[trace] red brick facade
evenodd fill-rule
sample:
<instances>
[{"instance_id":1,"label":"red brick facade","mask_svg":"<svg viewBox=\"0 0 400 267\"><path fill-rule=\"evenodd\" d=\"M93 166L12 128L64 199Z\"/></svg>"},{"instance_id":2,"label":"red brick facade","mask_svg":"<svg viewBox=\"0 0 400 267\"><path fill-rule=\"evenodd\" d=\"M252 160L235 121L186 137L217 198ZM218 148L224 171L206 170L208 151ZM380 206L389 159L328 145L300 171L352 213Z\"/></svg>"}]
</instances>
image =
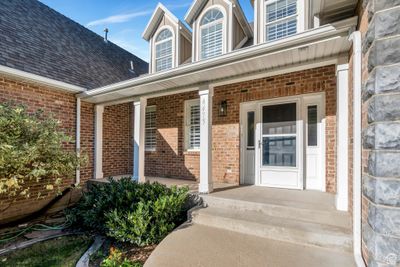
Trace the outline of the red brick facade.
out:
<instances>
[{"instance_id":1,"label":"red brick facade","mask_svg":"<svg viewBox=\"0 0 400 267\"><path fill-rule=\"evenodd\" d=\"M146 152L145 165L145 175L148 176L162 177L179 178L194 180L199 180L199 152L189 152L184 150L184 109L185 101L192 99L199 98L198 92L190 92L177 95L173 95L150 99L148 101L148 106L156 105L157 146L156 151L152 152Z\"/></svg>"},{"instance_id":2,"label":"red brick facade","mask_svg":"<svg viewBox=\"0 0 400 267\"><path fill-rule=\"evenodd\" d=\"M132 175L133 171L133 143L132 145L133 131L132 114L133 110L131 102L129 103L104 107L103 122L103 171L104 177L123 175Z\"/></svg>"},{"instance_id":3,"label":"red brick facade","mask_svg":"<svg viewBox=\"0 0 400 267\"><path fill-rule=\"evenodd\" d=\"M325 92L326 103L326 187L328 192L334 193L336 189L336 86L335 65L265 78L217 87L214 91L213 108L213 124L212 129L213 141L212 145L213 165L213 178L215 182L222 182L238 184L240 177L240 138L239 129L240 103L250 101L297 95L320 92ZM146 152L146 176L154 176L193 179L199 179L199 152L184 152L184 101L199 98L197 91L183 94L166 96L148 100L148 106L157 105L157 148L155 152ZM226 100L228 104L228 115L224 117L218 117L219 102Z\"/></svg>"},{"instance_id":4,"label":"red brick facade","mask_svg":"<svg viewBox=\"0 0 400 267\"><path fill-rule=\"evenodd\" d=\"M336 191L336 86L335 65L290 73L276 76L217 87L214 92L213 107L213 162L219 164L214 164L213 169L213 180L220 182L239 183L240 173L240 134L239 130L240 110L240 103L258 100L320 92L325 92L326 102L326 190L333 193ZM228 115L225 117L218 117L218 111L219 103L225 99L228 104Z\"/></svg>"},{"instance_id":5,"label":"red brick facade","mask_svg":"<svg viewBox=\"0 0 400 267\"><path fill-rule=\"evenodd\" d=\"M71 137L75 139L76 115L76 99L74 94L58 91L53 88L38 86L4 77L0 77L0 103L12 101L16 103L25 105L30 113L40 109L60 120L62 129ZM11 199L4 197L0 199L0 222L14 219L31 213L41 208L52 199L55 195L47 195L48 193L44 187L46 181L42 181L38 183L32 183L31 188L31 192L37 195L38 191L46 198L42 199L27 199L24 197L19 197ZM93 105L88 103L82 103L82 121L81 142L82 152L88 156L89 160L88 164L81 172L81 179L83 183L92 177L93 163L93 123L94 119L93 114ZM75 147L75 143L66 144L66 149L73 150ZM65 180L63 185L67 186L72 184L75 180Z\"/></svg>"}]
</instances>

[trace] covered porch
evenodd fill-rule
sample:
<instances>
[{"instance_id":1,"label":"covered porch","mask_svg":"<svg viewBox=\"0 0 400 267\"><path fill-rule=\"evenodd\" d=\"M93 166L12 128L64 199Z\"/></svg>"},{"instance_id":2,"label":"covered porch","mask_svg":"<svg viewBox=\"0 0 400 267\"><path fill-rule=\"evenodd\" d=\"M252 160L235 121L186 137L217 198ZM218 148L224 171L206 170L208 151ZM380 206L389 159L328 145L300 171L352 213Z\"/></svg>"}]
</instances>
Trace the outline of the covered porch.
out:
<instances>
[{"instance_id":1,"label":"covered porch","mask_svg":"<svg viewBox=\"0 0 400 267\"><path fill-rule=\"evenodd\" d=\"M146 111L154 99L162 97L171 97L187 93L199 98L199 146L197 151L182 151L171 145L170 149L174 154L196 155L199 165L194 167L192 181L176 179L162 180L166 184L186 185L202 194L208 194L224 186L224 179L231 182L226 186L230 187L245 183L244 167L241 162L243 154L240 142L243 138L243 125L239 119L241 104L279 98L286 102L285 98L296 97L299 104L307 101L302 99L303 95L315 93L325 93L326 97L334 97L337 104L333 104L325 110L336 116L329 118L336 124L331 128L335 143L330 143L333 147L327 147L326 151L330 150L331 155L343 155L343 160L338 161L334 159L322 168L321 173L329 168L331 178L325 187L319 184L321 191L328 191L335 194L335 207L340 210L347 210L348 199L347 159L347 127L348 66L346 60L350 44L347 39L348 31L355 21L351 19L333 25L329 25L308 31L289 38L284 42L278 41L238 51L218 58L195 63L165 72L153 74L107 87L85 92L81 97L96 104L95 121L95 166L94 179L101 179L105 177L103 170L103 148L108 145L103 142L103 114L106 107L129 103L132 110L130 114L132 140L131 153L132 177L141 182L158 180L148 175L146 169L157 168L148 158L146 148ZM307 78L311 81L308 85L299 79L300 88L295 87L297 80L285 80L302 72L327 68L333 75L333 79L325 77L323 73L310 74ZM302 166L307 163L298 161L296 179L296 188L301 190L306 189ZM177 117L183 120L182 111L175 111L165 108L157 112L168 114L169 118ZM225 118L218 115L219 109L225 100L228 104L228 113ZM276 77L282 80L281 89L273 84ZM259 91L249 80L261 85L263 91ZM177 146L182 146L183 142L177 134ZM269 183L253 182L266 187ZM299 146L296 153L303 153L303 149ZM321 81L312 81L315 74ZM168 132L160 134L166 139ZM303 133L297 137L303 140ZM336 132L343 134L336 137ZM303 129L300 124L297 129ZM167 157L166 164L170 162ZM183 106L183 102L177 102Z\"/></svg>"}]
</instances>

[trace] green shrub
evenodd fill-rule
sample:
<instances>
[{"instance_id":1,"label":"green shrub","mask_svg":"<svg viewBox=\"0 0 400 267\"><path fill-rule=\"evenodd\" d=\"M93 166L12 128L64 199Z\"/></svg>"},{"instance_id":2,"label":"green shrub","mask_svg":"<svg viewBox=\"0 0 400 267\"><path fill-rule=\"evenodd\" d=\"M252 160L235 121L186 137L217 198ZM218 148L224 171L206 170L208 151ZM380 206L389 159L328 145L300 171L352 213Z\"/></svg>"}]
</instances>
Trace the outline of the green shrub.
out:
<instances>
[{"instance_id":1,"label":"green shrub","mask_svg":"<svg viewBox=\"0 0 400 267\"><path fill-rule=\"evenodd\" d=\"M155 244L159 242L178 225L175 224L181 221L182 211L187 198L187 190L173 188L169 195L164 195L155 200L143 201L139 202L135 210L131 211L118 211L117 209L107 214L107 221L108 235L120 241L129 242L141 246Z\"/></svg>"},{"instance_id":2,"label":"green shrub","mask_svg":"<svg viewBox=\"0 0 400 267\"><path fill-rule=\"evenodd\" d=\"M72 143L72 139L61 130L59 121L40 111L33 113L29 113L24 106L0 103L0 195L12 196L21 195L27 197L33 196L30 189L40 184L38 182L45 181L44 187L50 193L54 191L59 192L62 184L62 180L74 177L75 169L84 163L85 158L80 156L74 151L66 151L64 144ZM40 194L34 197L40 197Z\"/></svg>"},{"instance_id":3,"label":"green shrub","mask_svg":"<svg viewBox=\"0 0 400 267\"><path fill-rule=\"evenodd\" d=\"M169 188L158 183L146 183L140 184L129 178L125 178L118 181L110 179L110 183L95 184L91 186L88 192L86 192L75 208L71 209L66 212L69 220L77 225L90 230L95 230L108 235L119 241L129 242L140 246L157 243L178 225L186 219L186 208L185 204L188 197L188 188Z\"/></svg>"}]
</instances>

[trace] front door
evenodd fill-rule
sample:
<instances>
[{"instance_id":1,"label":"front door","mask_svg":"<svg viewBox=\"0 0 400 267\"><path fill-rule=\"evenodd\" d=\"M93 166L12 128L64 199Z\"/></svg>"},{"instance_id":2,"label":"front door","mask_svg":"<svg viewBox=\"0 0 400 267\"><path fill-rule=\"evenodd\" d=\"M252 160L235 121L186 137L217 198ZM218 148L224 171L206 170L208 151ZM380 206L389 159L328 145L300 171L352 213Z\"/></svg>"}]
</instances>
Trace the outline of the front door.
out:
<instances>
[{"instance_id":1,"label":"front door","mask_svg":"<svg viewBox=\"0 0 400 267\"><path fill-rule=\"evenodd\" d=\"M260 104L259 109L261 121L260 121L258 147L259 153L258 161L259 165L259 179L260 185L282 188L303 189L302 160L301 152L302 150L302 126L300 118L299 110L300 101L296 99L292 101L282 103Z\"/></svg>"},{"instance_id":2,"label":"front door","mask_svg":"<svg viewBox=\"0 0 400 267\"><path fill-rule=\"evenodd\" d=\"M287 98L245 103L241 104L241 184L252 184L271 187L297 189L325 190L325 119L324 94L320 93Z\"/></svg>"}]
</instances>

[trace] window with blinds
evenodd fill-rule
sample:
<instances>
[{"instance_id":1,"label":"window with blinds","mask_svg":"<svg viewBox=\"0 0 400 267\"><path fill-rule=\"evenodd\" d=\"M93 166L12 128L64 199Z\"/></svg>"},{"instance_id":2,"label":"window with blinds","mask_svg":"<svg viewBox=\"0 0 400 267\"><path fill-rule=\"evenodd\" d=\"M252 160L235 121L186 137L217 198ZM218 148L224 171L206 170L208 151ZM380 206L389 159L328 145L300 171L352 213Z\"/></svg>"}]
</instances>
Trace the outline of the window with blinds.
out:
<instances>
[{"instance_id":1,"label":"window with blinds","mask_svg":"<svg viewBox=\"0 0 400 267\"><path fill-rule=\"evenodd\" d=\"M265 37L266 41L271 41L283 38L297 33L298 15L297 0L267 0L266 3L266 33Z\"/></svg>"},{"instance_id":2,"label":"window with blinds","mask_svg":"<svg viewBox=\"0 0 400 267\"><path fill-rule=\"evenodd\" d=\"M145 150L148 151L155 151L156 149L156 136L157 132L156 121L156 106L148 106L150 107L146 107L145 122Z\"/></svg>"},{"instance_id":3,"label":"window with blinds","mask_svg":"<svg viewBox=\"0 0 400 267\"><path fill-rule=\"evenodd\" d=\"M217 56L223 54L223 15L221 11L217 9L212 9L208 11L203 17L200 23L200 44L201 42L200 49L200 58L205 59Z\"/></svg>"},{"instance_id":4,"label":"window with blinds","mask_svg":"<svg viewBox=\"0 0 400 267\"><path fill-rule=\"evenodd\" d=\"M173 56L173 51L172 47L173 35L171 31L167 29L163 29L159 34L156 39L155 46L155 68L157 72L159 71L166 70L172 68Z\"/></svg>"},{"instance_id":5,"label":"window with blinds","mask_svg":"<svg viewBox=\"0 0 400 267\"><path fill-rule=\"evenodd\" d=\"M198 150L200 147L200 102L197 98L196 100L192 100L186 101L185 113L186 147L187 150Z\"/></svg>"}]
</instances>

